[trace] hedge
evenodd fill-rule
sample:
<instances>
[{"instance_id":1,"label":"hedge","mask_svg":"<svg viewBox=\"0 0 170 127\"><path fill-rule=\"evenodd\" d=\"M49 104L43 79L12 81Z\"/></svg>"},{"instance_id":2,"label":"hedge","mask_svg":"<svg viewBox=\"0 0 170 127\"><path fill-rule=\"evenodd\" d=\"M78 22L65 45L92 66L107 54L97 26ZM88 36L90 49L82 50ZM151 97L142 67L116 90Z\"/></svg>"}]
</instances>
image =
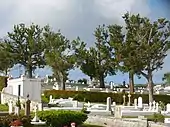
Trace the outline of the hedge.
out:
<instances>
[{"instance_id":1,"label":"hedge","mask_svg":"<svg viewBox=\"0 0 170 127\"><path fill-rule=\"evenodd\" d=\"M48 103L49 101L49 96L51 95L56 99L63 98L67 98L71 97L75 99L76 100L83 102L83 101L88 102L96 102L105 103L108 96L112 98L112 101L116 102L118 104L122 104L123 102L123 97L124 93L111 93L97 92L81 91L71 91L55 90L47 90L45 91L44 92L44 96L42 96L42 101ZM170 103L170 96L168 95L154 95L154 100L157 102L161 101L166 104L169 103ZM149 103L149 98L148 94L132 94L131 97L131 103L133 103L134 99L140 97L144 98L143 99L143 103ZM124 94L126 95L126 102L128 102L128 94Z\"/></svg>"},{"instance_id":2,"label":"hedge","mask_svg":"<svg viewBox=\"0 0 170 127\"><path fill-rule=\"evenodd\" d=\"M87 118L87 115L85 113L76 111L72 111L58 110L59 111L55 110L49 110L47 111L42 111L38 112L38 116L42 121L46 121L46 125L50 127L59 127L68 126L73 122L77 124L75 125L79 125L83 124L84 120L85 122Z\"/></svg>"}]
</instances>

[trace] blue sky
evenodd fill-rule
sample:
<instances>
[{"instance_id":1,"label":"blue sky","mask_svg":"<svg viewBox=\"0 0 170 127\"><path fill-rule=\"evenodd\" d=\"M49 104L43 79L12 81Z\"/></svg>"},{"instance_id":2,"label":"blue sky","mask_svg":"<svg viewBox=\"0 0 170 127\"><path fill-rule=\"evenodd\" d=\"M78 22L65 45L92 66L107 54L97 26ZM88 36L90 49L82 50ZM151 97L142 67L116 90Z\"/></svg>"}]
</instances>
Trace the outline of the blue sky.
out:
<instances>
[{"instance_id":1,"label":"blue sky","mask_svg":"<svg viewBox=\"0 0 170 127\"><path fill-rule=\"evenodd\" d=\"M69 40L75 39L78 35L84 41L88 43L89 46L94 44L93 32L96 27L101 24L113 24L117 23L119 24L123 24L123 20L122 20L121 16L128 11L132 13L139 13L144 16L150 17L153 20L162 17L170 18L168 14L168 8L167 3L164 2L167 0L0 0L0 13L1 17L0 24L0 36L5 36L7 31L11 31L14 24L22 23L29 24L33 22L42 26L48 24L49 24L56 30L61 29L61 31ZM170 71L170 68L168 64L170 61L170 55L165 59L165 63L163 68L161 71L155 72L154 77L154 82L158 83L162 81L162 77L164 73ZM128 78L127 74L117 73L117 75L105 78L108 81L113 81L117 83L122 83L123 79L128 83ZM76 80L82 78L87 77L79 70L71 70L69 77ZM51 70L48 68L44 69L39 69L35 72L42 76L49 75L51 74ZM18 76L19 72L19 67L14 67L10 73L14 76ZM146 83L146 80L143 78L139 79L135 78L135 83Z\"/></svg>"}]
</instances>

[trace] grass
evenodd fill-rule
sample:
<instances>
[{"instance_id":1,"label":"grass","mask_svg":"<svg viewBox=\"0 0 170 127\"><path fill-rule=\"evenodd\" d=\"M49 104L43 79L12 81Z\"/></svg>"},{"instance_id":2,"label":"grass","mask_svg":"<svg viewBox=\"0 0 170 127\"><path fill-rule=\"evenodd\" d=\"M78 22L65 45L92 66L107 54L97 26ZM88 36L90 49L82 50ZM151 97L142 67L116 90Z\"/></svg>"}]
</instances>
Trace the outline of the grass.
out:
<instances>
[{"instance_id":1,"label":"grass","mask_svg":"<svg viewBox=\"0 0 170 127\"><path fill-rule=\"evenodd\" d=\"M0 111L8 111L8 106L4 104L0 104Z\"/></svg>"},{"instance_id":2,"label":"grass","mask_svg":"<svg viewBox=\"0 0 170 127\"><path fill-rule=\"evenodd\" d=\"M94 125L88 124L84 124L80 127L102 127L104 126Z\"/></svg>"}]
</instances>

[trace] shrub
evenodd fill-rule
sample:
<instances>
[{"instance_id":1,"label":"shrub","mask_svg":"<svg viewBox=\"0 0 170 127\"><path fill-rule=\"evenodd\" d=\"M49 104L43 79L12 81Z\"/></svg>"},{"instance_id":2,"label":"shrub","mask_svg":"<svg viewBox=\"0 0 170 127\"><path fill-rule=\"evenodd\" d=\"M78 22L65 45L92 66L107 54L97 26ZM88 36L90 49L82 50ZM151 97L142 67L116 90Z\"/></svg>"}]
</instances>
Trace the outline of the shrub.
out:
<instances>
[{"instance_id":1,"label":"shrub","mask_svg":"<svg viewBox=\"0 0 170 127\"><path fill-rule=\"evenodd\" d=\"M79 101L83 101L82 102L85 100L91 102L106 102L107 97L111 97L112 99L112 101L116 102L118 104L123 104L123 97L124 93L109 93L97 92L81 91L70 91L54 90L46 90L45 92L44 90L44 95L42 99L43 102L49 102L49 96L52 95L54 99L55 98L66 98L71 97ZM161 101L165 104L170 103L170 96L168 95L154 95L154 100L157 102ZM149 98L148 94L132 94L131 97L132 104L133 102L133 100L141 96L143 99L143 103L149 103ZM126 97L126 102L128 102L128 95L126 94L125 93Z\"/></svg>"},{"instance_id":2,"label":"shrub","mask_svg":"<svg viewBox=\"0 0 170 127\"><path fill-rule=\"evenodd\" d=\"M12 121L18 120L22 122L20 123L22 123L24 127L31 127L31 118L24 116L9 115L5 116L1 116L0 119L0 126L5 127L9 127Z\"/></svg>"},{"instance_id":3,"label":"shrub","mask_svg":"<svg viewBox=\"0 0 170 127\"><path fill-rule=\"evenodd\" d=\"M73 121L74 122L78 125L80 125L87 119L87 115L85 113L76 111L71 111L57 110L59 111L53 110L49 110L51 111L42 111L38 112L38 114L39 118L43 121L46 121L46 123L48 126L55 127L61 127L66 125L70 125Z\"/></svg>"},{"instance_id":4,"label":"shrub","mask_svg":"<svg viewBox=\"0 0 170 127\"><path fill-rule=\"evenodd\" d=\"M8 111L9 108L8 105L2 104L0 104L0 111Z\"/></svg>"},{"instance_id":5,"label":"shrub","mask_svg":"<svg viewBox=\"0 0 170 127\"><path fill-rule=\"evenodd\" d=\"M162 122L163 124L165 117L165 116L159 113L154 113L154 115L148 116L148 121L158 122Z\"/></svg>"}]
</instances>

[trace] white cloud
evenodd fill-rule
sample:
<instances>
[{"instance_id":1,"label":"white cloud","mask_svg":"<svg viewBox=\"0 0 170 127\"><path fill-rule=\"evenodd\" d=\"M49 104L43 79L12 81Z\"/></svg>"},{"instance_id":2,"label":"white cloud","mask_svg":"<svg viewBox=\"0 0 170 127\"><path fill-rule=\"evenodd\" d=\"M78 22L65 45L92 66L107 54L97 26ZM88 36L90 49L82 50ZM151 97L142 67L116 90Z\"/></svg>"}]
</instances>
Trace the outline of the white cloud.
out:
<instances>
[{"instance_id":1,"label":"white cloud","mask_svg":"<svg viewBox=\"0 0 170 127\"><path fill-rule=\"evenodd\" d=\"M92 34L94 30L98 25L103 24L113 24L118 23L122 24L123 22L121 16L128 11L132 13L139 13L145 16L149 16L151 13L151 11L148 4L148 0L0 0L0 13L1 17L0 24L0 36L5 35L7 31L11 31L14 24L23 23L29 24L33 22L40 25L44 25L49 24L55 29L60 29L68 38L73 39L79 36L86 42L89 44L93 43L94 39Z\"/></svg>"}]
</instances>

